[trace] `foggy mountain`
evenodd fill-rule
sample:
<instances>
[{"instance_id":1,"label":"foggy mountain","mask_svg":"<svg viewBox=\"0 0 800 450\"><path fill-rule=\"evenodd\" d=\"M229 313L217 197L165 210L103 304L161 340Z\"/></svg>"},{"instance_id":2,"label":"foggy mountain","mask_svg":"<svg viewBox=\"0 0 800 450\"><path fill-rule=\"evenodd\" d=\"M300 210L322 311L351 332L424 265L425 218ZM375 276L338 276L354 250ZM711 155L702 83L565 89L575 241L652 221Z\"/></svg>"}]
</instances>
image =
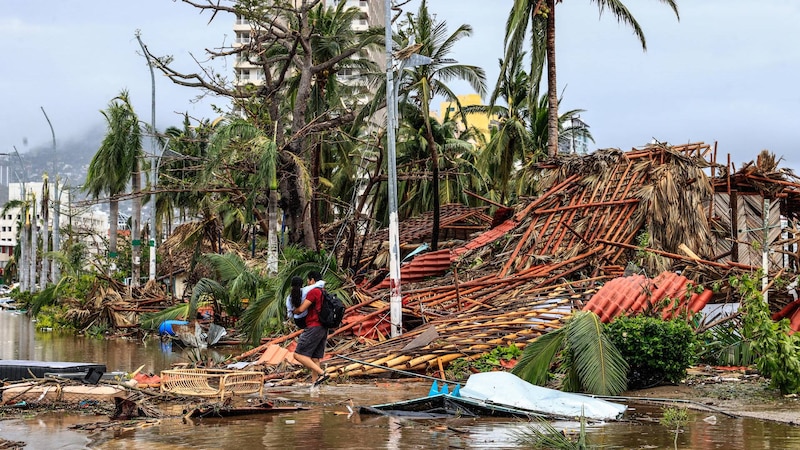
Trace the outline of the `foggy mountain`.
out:
<instances>
[{"instance_id":1,"label":"foggy mountain","mask_svg":"<svg viewBox=\"0 0 800 450\"><path fill-rule=\"evenodd\" d=\"M56 147L54 152L52 145L41 145L28 149L19 149L23 167L20 172L19 167L19 162L16 158L10 159L10 164L25 181L36 182L41 182L44 173L48 174L52 183L55 173L60 179L62 184L74 187L83 186L90 161L99 147L104 136L105 130L101 125L86 131L82 137L61 141L56 137ZM84 197L76 188L73 192L76 196ZM16 181L13 177L11 181Z\"/></svg>"}]
</instances>

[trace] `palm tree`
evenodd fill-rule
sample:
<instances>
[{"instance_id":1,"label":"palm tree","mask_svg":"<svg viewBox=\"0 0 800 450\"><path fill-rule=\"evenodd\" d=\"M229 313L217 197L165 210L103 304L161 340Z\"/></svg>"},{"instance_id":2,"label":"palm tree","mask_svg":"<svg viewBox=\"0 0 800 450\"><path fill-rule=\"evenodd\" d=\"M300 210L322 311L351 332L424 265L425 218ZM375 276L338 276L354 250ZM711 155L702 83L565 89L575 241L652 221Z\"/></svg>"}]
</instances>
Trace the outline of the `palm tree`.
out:
<instances>
[{"instance_id":1,"label":"palm tree","mask_svg":"<svg viewBox=\"0 0 800 450\"><path fill-rule=\"evenodd\" d=\"M582 391L598 395L616 395L626 389L628 364L619 351L603 332L603 324L595 313L581 311L572 316L562 327L541 336L526 346L520 359L511 372L533 384L543 385L547 382L551 368L556 360L560 371L565 375L562 385L562 389L575 392Z\"/></svg>"},{"instance_id":2,"label":"palm tree","mask_svg":"<svg viewBox=\"0 0 800 450\"><path fill-rule=\"evenodd\" d=\"M526 160L538 161L539 154L533 142L530 128L531 114L536 109L530 107L528 93L530 78L522 68L522 63L525 53L514 55L514 60L507 64L500 60L501 69L505 70L495 92L504 102L506 106L497 104L465 106L465 113L482 113L497 119L498 125L492 129L489 141L481 153L480 161L489 179L496 180L495 190L499 191L500 203L505 204L512 189L511 182L516 166Z\"/></svg>"},{"instance_id":3,"label":"palm tree","mask_svg":"<svg viewBox=\"0 0 800 450\"><path fill-rule=\"evenodd\" d=\"M530 146L522 161L522 165L516 170L513 178L517 197L539 195L537 184L540 172L537 164L540 158L547 153L547 149L549 134L549 114L552 110L549 106L549 96L545 94L540 97L538 101L529 105L530 125L529 123ZM584 110L578 109L570 110L559 116L556 128L568 137L572 133L577 133L589 140L593 140L591 133L584 129L574 130L571 125L573 117L577 116Z\"/></svg>"},{"instance_id":4,"label":"palm tree","mask_svg":"<svg viewBox=\"0 0 800 450\"><path fill-rule=\"evenodd\" d=\"M269 271L274 275L277 271L277 238L276 234L278 197L278 180L277 176L278 152L274 139L247 120L236 119L224 125L219 126L212 139L209 151L209 160L205 172L205 179L210 181L219 179L228 184L230 193L225 196L236 209L226 209L229 218L234 218L233 222L241 226L245 222L257 222L263 232L268 238L269 255ZM267 195L267 218L258 206L264 202L263 194L266 189Z\"/></svg>"},{"instance_id":5,"label":"palm tree","mask_svg":"<svg viewBox=\"0 0 800 450\"><path fill-rule=\"evenodd\" d=\"M311 90L307 111L308 121L322 119L345 104L350 109L357 109L369 93L369 87L363 75L379 71L377 64L369 58L350 56L340 59L340 55L347 55L352 48L364 47L368 51L377 42L380 35L376 30L356 33L351 24L360 18L362 13L359 8L348 6L347 2L339 2L331 8L321 3L309 12L309 20L315 25L315 33L311 40L313 65L318 65L331 60L339 60L334 67L316 74ZM325 133L316 134L311 141L309 166L312 199L311 220L317 242L320 224L334 222L336 214L350 209L338 201L352 198L352 188L357 179L358 174L354 172L352 151L354 142L342 129L332 129ZM355 133L366 125L355 121L349 133ZM359 75L346 81L343 76ZM328 202L322 202L326 193Z\"/></svg>"},{"instance_id":6,"label":"palm tree","mask_svg":"<svg viewBox=\"0 0 800 450\"><path fill-rule=\"evenodd\" d=\"M400 104L402 120L398 134L397 159L399 170L398 196L400 201L399 216L403 218L414 217L429 211L435 211L434 206L438 200L447 203L456 203L469 204L470 200L465 191L483 192L487 184L475 164L475 151L473 143L476 133L471 127L462 132L463 122L451 116L449 110L441 121L424 117L420 107L413 103ZM447 169L440 171L438 188L434 190L429 168L430 153L427 135L429 129L432 134L435 144L441 151L436 152L439 158L438 165ZM381 197L381 208L385 203ZM424 181L418 182L421 177Z\"/></svg>"},{"instance_id":7,"label":"palm tree","mask_svg":"<svg viewBox=\"0 0 800 450\"><path fill-rule=\"evenodd\" d=\"M49 273L50 275L49 262L49 240L50 234L48 229L49 219L49 202L50 198L49 185L47 173L43 177L42 195L40 208L43 226L42 227L42 257L39 284L42 289L46 287ZM54 260L52 264L57 264ZM57 282L59 280L53 280L53 282Z\"/></svg>"},{"instance_id":8,"label":"palm tree","mask_svg":"<svg viewBox=\"0 0 800 450\"><path fill-rule=\"evenodd\" d=\"M161 230L166 226L167 230L171 230L175 221L185 222L194 218L203 210L211 195L202 188L207 187L203 176L208 161L211 138L221 121L201 120L196 126L192 126L188 114L184 114L182 127L168 127L160 139L160 146L165 146L180 157L162 157L159 163L158 178L159 191L156 195L156 236L160 237L163 234ZM173 217L176 210L179 217Z\"/></svg>"},{"instance_id":9,"label":"palm tree","mask_svg":"<svg viewBox=\"0 0 800 450\"><path fill-rule=\"evenodd\" d=\"M560 0L515 0L506 23L505 44L505 62L514 61L514 56L522 53L522 48L530 27L532 46L531 73L540 73L546 59L548 86L547 92L549 105L547 150L550 156L556 156L558 149L558 95L556 79L555 18L555 6ZM643 32L638 23L621 0L589 0L597 5L600 14L607 10L611 12L618 22L629 25L633 30L635 36L640 40L643 50L646 50L646 42ZM534 77L531 87L531 98L538 99L538 77ZM658 0L671 8L679 19L676 0ZM546 57L542 58L542 47ZM506 71L501 69L501 77Z\"/></svg>"},{"instance_id":10,"label":"palm tree","mask_svg":"<svg viewBox=\"0 0 800 450\"><path fill-rule=\"evenodd\" d=\"M430 115L430 103L434 97L441 96L446 100L457 104L459 109L461 105L455 93L445 84L452 80L466 80L476 92L482 96L486 93L485 72L480 67L449 63L447 57L452 51L454 46L459 40L472 34L472 28L468 25L461 25L451 34L447 35L447 22L437 21L427 8L427 0L422 0L416 15L409 12L400 27L398 36L403 48L413 43L418 46L417 53L432 59L431 63L406 69L397 77L400 84L400 96L407 102L411 96L418 105L425 122L425 132L432 169L431 178L434 204L433 209L432 249L437 251L440 218L439 203L439 149L434 137ZM466 116L461 118L466 123Z\"/></svg>"},{"instance_id":11,"label":"palm tree","mask_svg":"<svg viewBox=\"0 0 800 450\"><path fill-rule=\"evenodd\" d=\"M141 133L138 118L132 109L127 91L123 91L111 101L105 111L101 111L107 123L107 133L98 150L90 162L83 190L96 200L103 194L108 195L110 218L109 255L113 262L117 257L117 225L119 214L119 201L118 196L124 192L129 179L133 180L133 189L136 194L140 189L140 179L138 160L141 155ZM133 279L138 281L138 274L132 275ZM139 223L140 217L135 222Z\"/></svg>"}]
</instances>

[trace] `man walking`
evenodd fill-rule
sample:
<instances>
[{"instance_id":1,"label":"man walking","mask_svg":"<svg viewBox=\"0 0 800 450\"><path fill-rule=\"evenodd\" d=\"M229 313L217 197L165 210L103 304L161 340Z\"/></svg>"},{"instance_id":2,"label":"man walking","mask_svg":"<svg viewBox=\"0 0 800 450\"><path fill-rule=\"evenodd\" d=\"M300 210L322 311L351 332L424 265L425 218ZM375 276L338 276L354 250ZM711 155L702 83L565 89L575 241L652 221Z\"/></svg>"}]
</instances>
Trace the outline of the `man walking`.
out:
<instances>
[{"instance_id":1,"label":"man walking","mask_svg":"<svg viewBox=\"0 0 800 450\"><path fill-rule=\"evenodd\" d=\"M292 313L299 315L308 310L306 318L306 327L299 338L295 353L295 359L312 372L312 380L313 386L319 386L331 377L319 366L320 362L323 357L327 341L328 329L321 324L319 318L319 312L322 306L323 296L322 288L314 287L306 295L299 307L293 309ZM311 271L308 275L307 285L311 286L322 280L321 274L317 271Z\"/></svg>"}]
</instances>

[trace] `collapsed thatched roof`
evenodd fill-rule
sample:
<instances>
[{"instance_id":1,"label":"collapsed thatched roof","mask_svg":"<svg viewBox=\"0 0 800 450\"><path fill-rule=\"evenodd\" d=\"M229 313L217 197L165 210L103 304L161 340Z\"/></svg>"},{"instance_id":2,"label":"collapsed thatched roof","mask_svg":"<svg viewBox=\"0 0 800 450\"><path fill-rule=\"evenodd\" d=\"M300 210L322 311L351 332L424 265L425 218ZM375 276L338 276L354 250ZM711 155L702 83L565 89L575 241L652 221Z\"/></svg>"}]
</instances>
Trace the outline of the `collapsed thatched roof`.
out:
<instances>
[{"instance_id":1,"label":"collapsed thatched roof","mask_svg":"<svg viewBox=\"0 0 800 450\"><path fill-rule=\"evenodd\" d=\"M189 282L195 281L203 277L208 277L212 276L205 267L196 265L199 257L206 253L223 253L234 252L239 254L246 260L247 252L240 247L237 243L221 238L210 223L201 221L183 223L177 227L157 249L160 258L160 262L157 268L159 277L166 277L190 271Z\"/></svg>"},{"instance_id":2,"label":"collapsed thatched roof","mask_svg":"<svg viewBox=\"0 0 800 450\"><path fill-rule=\"evenodd\" d=\"M437 258L416 258L401 269L424 281L410 283L401 276L404 320L409 332L398 338L388 339L390 295L385 283L364 283L354 294L362 303L349 309L344 325L335 332L331 340L348 359L332 359L328 370L351 375L378 374L390 369L425 370L459 357L476 358L500 345L514 344L521 347L550 329L558 328L574 309L584 307L599 285L632 270L652 274L681 269L683 276L675 277L695 285L720 280L737 271L751 271L755 267L738 262L729 252L720 251L720 243L736 241L735 229L716 229L712 235L710 223L720 215L732 217L752 211L730 211L730 203L721 203L714 195L724 177L728 191L742 183L767 183L759 192L772 193L784 201L800 191L800 185L785 180L786 172L777 170L768 155L762 154L755 166L745 165L746 171L729 177L731 170L716 165L716 150L703 143L674 146L655 144L627 152L611 149L585 156L565 155L541 163L540 185L545 188L540 196L517 205L511 218L437 253ZM733 296L729 288L716 293L704 290L703 301L713 296ZM415 230L429 230L427 222L415 222ZM445 253L450 264L442 267L440 253ZM685 285L672 287L676 293L689 288ZM419 233L417 244L429 238L423 233ZM652 297L664 294L670 290L657 290Z\"/></svg>"},{"instance_id":3,"label":"collapsed thatched roof","mask_svg":"<svg viewBox=\"0 0 800 450\"><path fill-rule=\"evenodd\" d=\"M459 357L477 357L498 345L512 343L523 346L542 333L555 328L592 294L597 285L620 274L635 253L629 249L645 229L651 238L644 243L676 254L683 247L702 257L711 256L710 233L703 205L711 195L710 183L703 170L709 163L702 157L705 145L678 146L656 145L627 152L611 149L580 157L569 155L552 159L542 164L541 184L545 190L540 196L517 206L512 216L502 223L450 248L451 273L430 273L431 280L415 284L403 283L404 324L425 324L436 329L438 338L410 349L404 345L422 333L422 329L411 331L401 339L392 339L366 346L347 339L345 335L359 325L353 322L338 330L333 338L349 349L351 357L371 364L396 365L407 370L424 368ZM350 311L364 318L384 317L371 323L370 335L387 339L389 291L379 286L356 296L371 299ZM332 360L331 369L351 373L377 373L382 371L371 366ZM410 262L404 271L414 266L423 272L430 259L420 258ZM666 267L672 260L652 254L652 259ZM415 229L428 230L427 224L418 222ZM417 239L427 240L423 232ZM430 269L441 270L438 263Z\"/></svg>"}]
</instances>

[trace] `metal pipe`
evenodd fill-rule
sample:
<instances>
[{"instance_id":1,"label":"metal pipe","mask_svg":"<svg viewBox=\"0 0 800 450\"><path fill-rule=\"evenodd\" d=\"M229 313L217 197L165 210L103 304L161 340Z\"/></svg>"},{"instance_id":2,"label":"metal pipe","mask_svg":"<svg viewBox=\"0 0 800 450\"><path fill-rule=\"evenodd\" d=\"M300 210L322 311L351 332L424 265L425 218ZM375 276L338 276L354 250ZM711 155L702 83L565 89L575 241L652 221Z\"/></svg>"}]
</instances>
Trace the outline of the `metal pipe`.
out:
<instances>
[{"instance_id":1,"label":"metal pipe","mask_svg":"<svg viewBox=\"0 0 800 450\"><path fill-rule=\"evenodd\" d=\"M449 383L455 383L451 380L449 381L443 378L438 378L430 376L402 370L370 363L341 355L333 355L334 358L338 357L349 361L368 366L374 367L407 375L414 377L422 378L427 379Z\"/></svg>"},{"instance_id":2,"label":"metal pipe","mask_svg":"<svg viewBox=\"0 0 800 450\"><path fill-rule=\"evenodd\" d=\"M671 398L645 397L623 396L604 396L600 395L582 394L589 397L594 398L613 401L642 402L676 403L684 403L694 405L699 409L707 409L733 418L737 418L742 416L725 411L697 401L685 399Z\"/></svg>"}]
</instances>

